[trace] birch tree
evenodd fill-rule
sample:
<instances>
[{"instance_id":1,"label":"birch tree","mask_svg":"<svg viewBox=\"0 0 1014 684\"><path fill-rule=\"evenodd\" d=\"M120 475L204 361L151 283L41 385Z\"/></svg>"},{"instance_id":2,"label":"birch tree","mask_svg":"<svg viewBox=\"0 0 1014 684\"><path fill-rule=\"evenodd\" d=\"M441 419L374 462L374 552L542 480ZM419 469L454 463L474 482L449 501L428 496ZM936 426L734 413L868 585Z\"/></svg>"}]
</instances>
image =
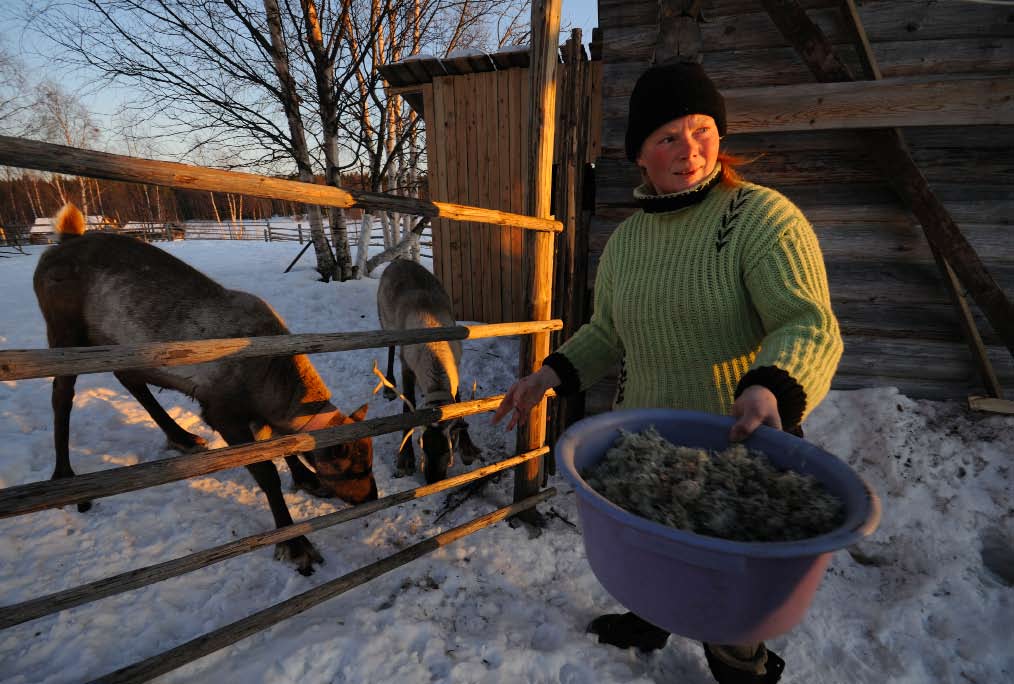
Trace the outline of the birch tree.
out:
<instances>
[{"instance_id":1,"label":"birch tree","mask_svg":"<svg viewBox=\"0 0 1014 684\"><path fill-rule=\"evenodd\" d=\"M314 177L309 150L307 146L303 120L300 114L299 99L295 80L292 75L279 7L277 0L263 0L270 37L269 51L280 86L278 97L287 120L292 146L291 150L297 166L299 179L304 182L313 182ZM344 275L335 273L335 261L324 235L322 216L318 205L307 205L307 211L310 227L310 236L317 254L318 270L325 282L335 275ZM256 32L250 31L256 36Z\"/></svg>"}]
</instances>

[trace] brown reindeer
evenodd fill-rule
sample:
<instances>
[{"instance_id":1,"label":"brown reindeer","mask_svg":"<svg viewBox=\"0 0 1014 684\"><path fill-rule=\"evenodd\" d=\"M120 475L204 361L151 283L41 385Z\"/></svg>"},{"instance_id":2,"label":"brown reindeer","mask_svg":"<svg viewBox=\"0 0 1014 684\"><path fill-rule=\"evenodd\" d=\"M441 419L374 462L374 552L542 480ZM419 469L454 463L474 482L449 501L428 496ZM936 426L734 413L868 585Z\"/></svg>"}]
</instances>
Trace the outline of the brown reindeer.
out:
<instances>
[{"instance_id":1,"label":"brown reindeer","mask_svg":"<svg viewBox=\"0 0 1014 684\"><path fill-rule=\"evenodd\" d=\"M282 320L264 301L248 293L226 289L197 270L160 249L128 236L100 233L84 234L84 219L75 206L66 205L55 220L60 243L44 252L34 273L34 289L47 326L49 347L92 346L289 334ZM113 374L147 411L166 435L171 448L189 452L204 448L204 440L180 427L153 397L148 384L179 391L199 401L203 419L232 446L279 434L292 434L363 420L365 405L348 418L331 403L329 391L305 355L215 361L198 365L119 371ZM317 472L308 469L295 454L285 457L295 486L320 496L337 496L353 505L379 497L372 471L372 440L365 437L352 443L323 448L304 454ZM56 463L52 479L73 477L68 450L69 426L76 375L55 376L52 394ZM293 524L283 498L279 475L273 463L269 460L246 466L266 495L277 527ZM301 536L277 545L276 557L292 560L303 575L313 574L313 565L324 560L306 537ZM83 513L91 502L77 506Z\"/></svg>"},{"instance_id":2,"label":"brown reindeer","mask_svg":"<svg viewBox=\"0 0 1014 684\"><path fill-rule=\"evenodd\" d=\"M449 297L438 279L425 268L413 261L398 259L389 264L383 273L378 288L378 312L381 328L387 330L456 326ZM420 384L423 399L420 408L437 407L460 400L458 371L461 355L461 342L456 340L405 345L401 346L402 389L408 399L414 403L416 382ZM425 428L422 438L425 480L430 483L444 479L452 462L453 448L457 448L465 464L471 464L480 451L471 440L465 420L460 418L453 421L433 424ZM414 449L411 440L406 439L398 454L396 472L400 476L412 474L416 469ZM395 346L390 346L388 353L387 376L393 376ZM395 396L392 392L384 392L389 399ZM408 412L412 410L407 404L403 411Z\"/></svg>"}]
</instances>

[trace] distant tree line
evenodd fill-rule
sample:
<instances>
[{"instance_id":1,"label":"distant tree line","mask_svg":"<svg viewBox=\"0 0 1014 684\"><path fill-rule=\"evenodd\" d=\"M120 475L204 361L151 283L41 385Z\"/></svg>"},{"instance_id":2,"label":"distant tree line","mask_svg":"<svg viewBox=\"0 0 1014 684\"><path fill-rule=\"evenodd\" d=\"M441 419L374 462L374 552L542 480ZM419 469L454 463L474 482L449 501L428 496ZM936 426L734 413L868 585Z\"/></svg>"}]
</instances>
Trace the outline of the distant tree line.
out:
<instances>
[{"instance_id":1,"label":"distant tree line","mask_svg":"<svg viewBox=\"0 0 1014 684\"><path fill-rule=\"evenodd\" d=\"M79 178L4 169L5 174L0 179L0 226L12 227L32 225L37 217L53 217L64 203L71 202L87 209L89 213L110 218L120 225L133 221L159 224L192 220L231 221L246 219L266 219L272 216L305 216L305 205L287 200L275 200L224 193L170 188L105 180ZM363 190L369 182L357 174L342 175L342 187ZM353 220L361 218L361 210L347 210L346 215ZM323 177L316 177L315 182L323 184Z\"/></svg>"}]
</instances>

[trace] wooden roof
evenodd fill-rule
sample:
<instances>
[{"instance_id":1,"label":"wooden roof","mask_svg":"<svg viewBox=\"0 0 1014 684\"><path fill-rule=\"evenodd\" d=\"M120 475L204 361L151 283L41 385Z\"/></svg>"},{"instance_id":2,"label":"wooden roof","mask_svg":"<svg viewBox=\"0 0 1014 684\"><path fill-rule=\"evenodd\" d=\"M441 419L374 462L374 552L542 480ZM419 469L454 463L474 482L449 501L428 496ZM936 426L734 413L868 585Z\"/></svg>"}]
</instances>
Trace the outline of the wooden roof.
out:
<instances>
[{"instance_id":1,"label":"wooden roof","mask_svg":"<svg viewBox=\"0 0 1014 684\"><path fill-rule=\"evenodd\" d=\"M381 73L392 88L403 88L428 84L437 76L448 76L495 71L511 68L529 66L529 52L527 48L517 48L494 53L480 53L446 57L413 57L391 64L386 64L379 67Z\"/></svg>"},{"instance_id":2,"label":"wooden roof","mask_svg":"<svg viewBox=\"0 0 1014 684\"><path fill-rule=\"evenodd\" d=\"M531 62L528 46L520 46L493 53L480 52L446 57L411 57L396 63L379 66L381 74L388 83L387 93L401 95L420 116L424 116L424 107L420 93L423 86L432 82L435 77L450 76L499 71L515 68L527 68ZM597 40L593 39L591 46L591 60L600 59ZM565 61L561 50L561 64Z\"/></svg>"}]
</instances>

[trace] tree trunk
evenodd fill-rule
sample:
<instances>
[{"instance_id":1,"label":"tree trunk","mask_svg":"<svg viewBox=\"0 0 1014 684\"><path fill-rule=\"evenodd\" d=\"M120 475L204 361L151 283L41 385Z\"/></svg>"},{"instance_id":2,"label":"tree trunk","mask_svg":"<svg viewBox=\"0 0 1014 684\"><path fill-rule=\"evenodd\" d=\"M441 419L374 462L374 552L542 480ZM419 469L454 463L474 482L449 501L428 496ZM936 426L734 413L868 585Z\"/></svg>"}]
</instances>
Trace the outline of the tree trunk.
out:
<instances>
[{"instance_id":1,"label":"tree trunk","mask_svg":"<svg viewBox=\"0 0 1014 684\"><path fill-rule=\"evenodd\" d=\"M271 56L280 85L280 96L289 127L291 141L300 181L314 183L311 160L305 137L304 127L299 112L299 100L295 82L290 72L285 40L282 31L281 18L277 0L263 0L271 38ZM310 234L317 258L317 270L324 282L328 282L332 277L337 277L335 260L325 237L320 208L314 205L307 207L310 226Z\"/></svg>"},{"instance_id":2,"label":"tree trunk","mask_svg":"<svg viewBox=\"0 0 1014 684\"><path fill-rule=\"evenodd\" d=\"M362 222L360 228L357 249L356 269L358 278L362 278L367 276L366 265L368 258L368 250L372 232L373 218L368 212L364 212Z\"/></svg>"},{"instance_id":3,"label":"tree trunk","mask_svg":"<svg viewBox=\"0 0 1014 684\"><path fill-rule=\"evenodd\" d=\"M305 34L313 59L313 68L319 104L319 115L321 120L325 161L325 176L327 184L340 188L341 181L338 148L338 119L334 88L334 59L324 47L321 28L315 2L311 0L302 0L301 4L306 28ZM329 213L334 254L334 277L340 281L349 280L353 275L352 260L348 242L346 219L343 209L332 208ZM349 3L343 3L342 15L338 22L339 43L348 25Z\"/></svg>"},{"instance_id":4,"label":"tree trunk","mask_svg":"<svg viewBox=\"0 0 1014 684\"><path fill-rule=\"evenodd\" d=\"M214 216L217 223L222 224L221 217L218 210L215 196L213 192L209 191L209 195Z\"/></svg>"},{"instance_id":5,"label":"tree trunk","mask_svg":"<svg viewBox=\"0 0 1014 684\"><path fill-rule=\"evenodd\" d=\"M336 269L340 282L353 278L353 265L348 241L347 222L345 210L341 208L331 208L330 213L330 227L336 260Z\"/></svg>"}]
</instances>

